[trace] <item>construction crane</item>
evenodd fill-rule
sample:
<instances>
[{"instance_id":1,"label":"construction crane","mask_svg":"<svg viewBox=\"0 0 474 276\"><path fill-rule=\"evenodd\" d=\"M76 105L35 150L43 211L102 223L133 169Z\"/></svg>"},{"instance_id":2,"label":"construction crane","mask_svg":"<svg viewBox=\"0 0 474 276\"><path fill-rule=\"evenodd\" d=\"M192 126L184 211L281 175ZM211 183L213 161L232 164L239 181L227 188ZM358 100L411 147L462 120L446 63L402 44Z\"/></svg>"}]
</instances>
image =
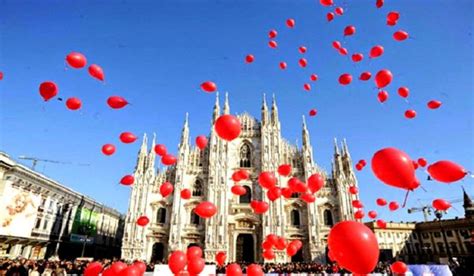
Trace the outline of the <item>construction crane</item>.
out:
<instances>
[{"instance_id":1,"label":"construction crane","mask_svg":"<svg viewBox=\"0 0 474 276\"><path fill-rule=\"evenodd\" d=\"M418 200L421 206L419 207L414 207L407 209L407 212L410 214L417 212L423 212L425 222L429 220L429 218L435 210L434 209L431 205L424 205ZM463 199L456 199L450 201L451 204L463 202Z\"/></svg>"},{"instance_id":2,"label":"construction crane","mask_svg":"<svg viewBox=\"0 0 474 276\"><path fill-rule=\"evenodd\" d=\"M71 165L86 166L90 166L90 164L78 163L76 164L71 162L67 162L54 160L42 159L34 157L20 156L17 158L24 160L28 160L32 161L32 164L31 169L34 170L38 162L45 162L59 164Z\"/></svg>"}]
</instances>

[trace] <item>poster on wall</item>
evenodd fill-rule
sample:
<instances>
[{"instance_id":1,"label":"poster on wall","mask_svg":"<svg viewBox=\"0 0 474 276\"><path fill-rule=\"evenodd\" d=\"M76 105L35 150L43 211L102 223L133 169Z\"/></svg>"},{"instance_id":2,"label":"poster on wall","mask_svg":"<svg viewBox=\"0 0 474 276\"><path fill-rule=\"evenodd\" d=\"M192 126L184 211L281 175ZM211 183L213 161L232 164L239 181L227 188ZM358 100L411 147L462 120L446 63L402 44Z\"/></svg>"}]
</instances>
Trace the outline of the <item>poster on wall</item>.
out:
<instances>
[{"instance_id":1,"label":"poster on wall","mask_svg":"<svg viewBox=\"0 0 474 276\"><path fill-rule=\"evenodd\" d=\"M89 209L85 208L80 208L76 212L72 228L72 234L92 236L96 235L97 231L97 227L99 219L99 213Z\"/></svg>"},{"instance_id":2,"label":"poster on wall","mask_svg":"<svg viewBox=\"0 0 474 276\"><path fill-rule=\"evenodd\" d=\"M4 190L3 194L0 201L0 235L23 237L30 237L33 228L37 217L38 206L39 206L41 199L40 195L36 195L31 192L19 190L7 185Z\"/></svg>"}]
</instances>

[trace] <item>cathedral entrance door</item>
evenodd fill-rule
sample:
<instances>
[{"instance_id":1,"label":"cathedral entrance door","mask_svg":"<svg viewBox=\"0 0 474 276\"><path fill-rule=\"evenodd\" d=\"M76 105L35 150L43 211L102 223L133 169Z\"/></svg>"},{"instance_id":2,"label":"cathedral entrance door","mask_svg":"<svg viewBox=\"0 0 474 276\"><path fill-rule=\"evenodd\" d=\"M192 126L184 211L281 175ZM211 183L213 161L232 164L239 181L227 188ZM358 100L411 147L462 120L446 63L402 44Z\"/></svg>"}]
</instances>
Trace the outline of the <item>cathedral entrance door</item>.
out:
<instances>
[{"instance_id":1,"label":"cathedral entrance door","mask_svg":"<svg viewBox=\"0 0 474 276\"><path fill-rule=\"evenodd\" d=\"M236 247L236 261L239 262L247 262L252 263L255 261L254 258L254 240L252 235L250 234L240 234L237 236Z\"/></svg>"},{"instance_id":2,"label":"cathedral entrance door","mask_svg":"<svg viewBox=\"0 0 474 276\"><path fill-rule=\"evenodd\" d=\"M153 245L152 256L152 261L157 262L162 262L164 257L164 247L163 243L156 243Z\"/></svg>"}]
</instances>

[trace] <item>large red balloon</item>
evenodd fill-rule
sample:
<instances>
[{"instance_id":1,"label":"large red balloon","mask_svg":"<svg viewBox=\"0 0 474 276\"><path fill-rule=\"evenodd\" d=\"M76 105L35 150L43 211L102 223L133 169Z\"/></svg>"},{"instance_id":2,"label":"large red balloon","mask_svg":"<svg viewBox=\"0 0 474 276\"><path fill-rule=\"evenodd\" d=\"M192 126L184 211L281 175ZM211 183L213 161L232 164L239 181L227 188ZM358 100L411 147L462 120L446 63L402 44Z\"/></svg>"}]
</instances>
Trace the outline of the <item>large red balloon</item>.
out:
<instances>
[{"instance_id":1,"label":"large red balloon","mask_svg":"<svg viewBox=\"0 0 474 276\"><path fill-rule=\"evenodd\" d=\"M247 267L247 276L264 276L264 273L261 266L257 264L252 264L248 266Z\"/></svg>"},{"instance_id":2,"label":"large red balloon","mask_svg":"<svg viewBox=\"0 0 474 276\"><path fill-rule=\"evenodd\" d=\"M404 275L408 270L408 269L407 265L403 262L399 261L396 261L390 266L392 273L396 274L400 274Z\"/></svg>"},{"instance_id":3,"label":"large red balloon","mask_svg":"<svg viewBox=\"0 0 474 276\"><path fill-rule=\"evenodd\" d=\"M93 262L88 264L84 271L84 276L98 276L101 271L102 271L103 267L101 263L97 262Z\"/></svg>"},{"instance_id":4,"label":"large red balloon","mask_svg":"<svg viewBox=\"0 0 474 276\"><path fill-rule=\"evenodd\" d=\"M236 263L232 264L231 264L226 267L226 276L242 276L242 270L239 264L234 264Z\"/></svg>"},{"instance_id":5,"label":"large red balloon","mask_svg":"<svg viewBox=\"0 0 474 276\"><path fill-rule=\"evenodd\" d=\"M461 166L451 161L446 160L442 160L436 162L427 167L428 172L432 178L440 182L447 183L451 183L462 179L467 175L467 171Z\"/></svg>"},{"instance_id":6,"label":"large red balloon","mask_svg":"<svg viewBox=\"0 0 474 276\"><path fill-rule=\"evenodd\" d=\"M201 248L198 246L192 246L188 248L187 249L187 253L186 251L187 259L188 261L193 259L200 258L201 258L203 253Z\"/></svg>"},{"instance_id":7,"label":"large red balloon","mask_svg":"<svg viewBox=\"0 0 474 276\"><path fill-rule=\"evenodd\" d=\"M308 183L308 187L312 193L315 193L321 189L324 185L324 179L320 174L316 173L315 173L308 178L307 183Z\"/></svg>"},{"instance_id":8,"label":"large red balloon","mask_svg":"<svg viewBox=\"0 0 474 276\"><path fill-rule=\"evenodd\" d=\"M378 100L380 103L384 103L389 97L389 95L387 91L382 90L382 91L379 92L377 96Z\"/></svg>"},{"instance_id":9,"label":"large red balloon","mask_svg":"<svg viewBox=\"0 0 474 276\"><path fill-rule=\"evenodd\" d=\"M165 182L160 185L160 190L159 188L160 193L162 196L164 198L171 194L172 193L174 189L173 185L169 182Z\"/></svg>"},{"instance_id":10,"label":"large red balloon","mask_svg":"<svg viewBox=\"0 0 474 276\"><path fill-rule=\"evenodd\" d=\"M293 193L293 192L290 188L286 187L285 187L283 188L282 189L282 196L286 198L287 199L291 198L291 197Z\"/></svg>"},{"instance_id":11,"label":"large red balloon","mask_svg":"<svg viewBox=\"0 0 474 276\"><path fill-rule=\"evenodd\" d=\"M267 202L261 201L252 200L250 205L254 212L254 213L258 214L262 214L268 211L269 207L269 205Z\"/></svg>"},{"instance_id":12,"label":"large red balloon","mask_svg":"<svg viewBox=\"0 0 474 276\"><path fill-rule=\"evenodd\" d=\"M111 108L116 109L120 109L126 106L128 103L123 97L119 96L112 96L108 98L107 103Z\"/></svg>"},{"instance_id":13,"label":"large red balloon","mask_svg":"<svg viewBox=\"0 0 474 276\"><path fill-rule=\"evenodd\" d=\"M445 211L449 209L451 207L451 203L443 199L434 199L432 203L433 208L440 211Z\"/></svg>"},{"instance_id":14,"label":"large red balloon","mask_svg":"<svg viewBox=\"0 0 474 276\"><path fill-rule=\"evenodd\" d=\"M137 222L136 220L137 225L142 226L142 227L147 225L150 221L148 217L146 216L140 216L137 220Z\"/></svg>"},{"instance_id":15,"label":"large red balloon","mask_svg":"<svg viewBox=\"0 0 474 276\"><path fill-rule=\"evenodd\" d=\"M356 30L356 28L354 26L350 25L348 26L346 26L344 30L344 36L350 36L354 34L355 34Z\"/></svg>"},{"instance_id":16,"label":"large red balloon","mask_svg":"<svg viewBox=\"0 0 474 276\"><path fill-rule=\"evenodd\" d=\"M406 110L404 114L404 116L408 119L412 119L416 117L416 115L417 115L415 110L411 109L407 110Z\"/></svg>"},{"instance_id":17,"label":"large red balloon","mask_svg":"<svg viewBox=\"0 0 474 276\"><path fill-rule=\"evenodd\" d=\"M133 133L129 132L124 132L120 134L119 138L121 142L126 143L126 144L135 142L137 139L137 138Z\"/></svg>"},{"instance_id":18,"label":"large red balloon","mask_svg":"<svg viewBox=\"0 0 474 276\"><path fill-rule=\"evenodd\" d=\"M278 167L278 173L282 176L287 176L291 174L292 168L290 164L283 164Z\"/></svg>"},{"instance_id":19,"label":"large red balloon","mask_svg":"<svg viewBox=\"0 0 474 276\"><path fill-rule=\"evenodd\" d=\"M175 251L169 256L168 261L168 265L173 274L177 274L185 268L186 264L186 255L184 252L180 251Z\"/></svg>"},{"instance_id":20,"label":"large red balloon","mask_svg":"<svg viewBox=\"0 0 474 276\"><path fill-rule=\"evenodd\" d=\"M177 162L177 158L174 156L170 154L164 154L166 155L162 156L161 160L162 164L167 165L165 166L170 166L176 163Z\"/></svg>"},{"instance_id":21,"label":"large red balloon","mask_svg":"<svg viewBox=\"0 0 474 276\"><path fill-rule=\"evenodd\" d=\"M291 257L293 256L298 252L298 248L294 244L290 244L286 249L287 255Z\"/></svg>"},{"instance_id":22,"label":"large red balloon","mask_svg":"<svg viewBox=\"0 0 474 276\"><path fill-rule=\"evenodd\" d=\"M271 249L267 249L263 251L262 255L264 258L265 259L270 260L275 258L275 254L273 250Z\"/></svg>"},{"instance_id":23,"label":"large red balloon","mask_svg":"<svg viewBox=\"0 0 474 276\"><path fill-rule=\"evenodd\" d=\"M88 71L91 76L101 81L103 81L105 78L103 70L101 67L95 64L93 64L89 66Z\"/></svg>"},{"instance_id":24,"label":"large red balloon","mask_svg":"<svg viewBox=\"0 0 474 276\"><path fill-rule=\"evenodd\" d=\"M263 171L265 172L261 172L258 179L259 184L264 188L269 189L275 186L277 181L277 179L273 172Z\"/></svg>"},{"instance_id":25,"label":"large red balloon","mask_svg":"<svg viewBox=\"0 0 474 276\"><path fill-rule=\"evenodd\" d=\"M276 240L275 246L278 250L282 250L286 248L287 246L287 242L285 238L283 237L278 237L277 242Z\"/></svg>"},{"instance_id":26,"label":"large red balloon","mask_svg":"<svg viewBox=\"0 0 474 276\"><path fill-rule=\"evenodd\" d=\"M262 247L264 250L268 250L273 248L273 244L270 241L266 240L262 243Z\"/></svg>"},{"instance_id":27,"label":"large red balloon","mask_svg":"<svg viewBox=\"0 0 474 276\"><path fill-rule=\"evenodd\" d=\"M333 4L333 0L320 0L320 4L324 6L332 6Z\"/></svg>"},{"instance_id":28,"label":"large red balloon","mask_svg":"<svg viewBox=\"0 0 474 276\"><path fill-rule=\"evenodd\" d=\"M110 271L112 275L116 276L117 275L123 270L127 268L127 265L124 263L119 261L114 263L113 263L111 267L110 266Z\"/></svg>"},{"instance_id":29,"label":"large red balloon","mask_svg":"<svg viewBox=\"0 0 474 276\"><path fill-rule=\"evenodd\" d=\"M363 54L359 53L356 53L351 56L353 57L351 57L353 62L358 62L362 61L363 57Z\"/></svg>"},{"instance_id":30,"label":"large red balloon","mask_svg":"<svg viewBox=\"0 0 474 276\"><path fill-rule=\"evenodd\" d=\"M71 110L77 110L81 108L82 104L81 100L79 98L73 97L67 99L66 104L67 108Z\"/></svg>"},{"instance_id":31,"label":"large red balloon","mask_svg":"<svg viewBox=\"0 0 474 276\"><path fill-rule=\"evenodd\" d=\"M86 58L83 54L76 52L70 52L66 57L66 62L72 67L77 69L85 67L87 63L87 59Z\"/></svg>"},{"instance_id":32,"label":"large red balloon","mask_svg":"<svg viewBox=\"0 0 474 276\"><path fill-rule=\"evenodd\" d=\"M440 101L434 100L432 100L428 102L427 105L429 109L435 109L439 108L442 104Z\"/></svg>"},{"instance_id":33,"label":"large red balloon","mask_svg":"<svg viewBox=\"0 0 474 276\"><path fill-rule=\"evenodd\" d=\"M400 30L398 31L393 34L393 38L397 41L401 41L405 40L409 37L408 33L402 30Z\"/></svg>"},{"instance_id":34,"label":"large red balloon","mask_svg":"<svg viewBox=\"0 0 474 276\"><path fill-rule=\"evenodd\" d=\"M186 189L181 190L180 194L181 198L187 200L191 198L191 191L189 189L185 188Z\"/></svg>"},{"instance_id":35,"label":"large red balloon","mask_svg":"<svg viewBox=\"0 0 474 276\"><path fill-rule=\"evenodd\" d=\"M241 130L241 126L240 122L236 116L226 114L219 117L216 121L214 126L218 136L223 139L227 141L231 141L238 137L240 134Z\"/></svg>"},{"instance_id":36,"label":"large red balloon","mask_svg":"<svg viewBox=\"0 0 474 276\"><path fill-rule=\"evenodd\" d=\"M50 99L55 97L58 93L58 88L56 84L54 82L50 81L47 81L40 84L39 91L42 98L46 101L50 100Z\"/></svg>"},{"instance_id":37,"label":"large red balloon","mask_svg":"<svg viewBox=\"0 0 474 276\"><path fill-rule=\"evenodd\" d=\"M280 197L281 197L282 193L280 188L278 187L271 187L267 192L267 198L272 202L276 200Z\"/></svg>"},{"instance_id":38,"label":"large red balloon","mask_svg":"<svg viewBox=\"0 0 474 276\"><path fill-rule=\"evenodd\" d=\"M225 263L226 257L227 257L225 252L221 251L217 253L215 258L217 263L219 263L217 264L221 266Z\"/></svg>"},{"instance_id":39,"label":"large red balloon","mask_svg":"<svg viewBox=\"0 0 474 276\"><path fill-rule=\"evenodd\" d=\"M144 274L140 272L142 271L141 270L138 266L132 265L129 266L121 271L118 275L119 276L141 276Z\"/></svg>"},{"instance_id":40,"label":"large red balloon","mask_svg":"<svg viewBox=\"0 0 474 276\"><path fill-rule=\"evenodd\" d=\"M385 148L376 152L373 157L371 162L372 170L377 178L386 184L396 187L408 190L414 190L419 186L419 182L416 181L415 172L412 161L408 155L402 151L395 148Z\"/></svg>"},{"instance_id":41,"label":"large red balloon","mask_svg":"<svg viewBox=\"0 0 474 276\"><path fill-rule=\"evenodd\" d=\"M378 89L385 87L389 84L390 84L393 78L393 77L392 73L388 70L387 69L383 69L378 72L375 77L375 82Z\"/></svg>"},{"instance_id":42,"label":"large red balloon","mask_svg":"<svg viewBox=\"0 0 474 276\"><path fill-rule=\"evenodd\" d=\"M377 198L376 203L378 206L385 206L387 203L387 201L383 198Z\"/></svg>"},{"instance_id":43,"label":"large red balloon","mask_svg":"<svg viewBox=\"0 0 474 276\"><path fill-rule=\"evenodd\" d=\"M301 199L307 203L311 203L315 202L316 198L312 193L307 192L303 193L300 197Z\"/></svg>"},{"instance_id":44,"label":"large red balloon","mask_svg":"<svg viewBox=\"0 0 474 276\"><path fill-rule=\"evenodd\" d=\"M273 245L276 245L278 241L279 237L277 235L273 234L268 234L265 239L265 240L269 242Z\"/></svg>"},{"instance_id":45,"label":"large red balloon","mask_svg":"<svg viewBox=\"0 0 474 276\"><path fill-rule=\"evenodd\" d=\"M212 202L206 201L204 201L199 204L198 204L194 210L195 213L199 216L203 218L209 218L213 216L217 213L217 208Z\"/></svg>"},{"instance_id":46,"label":"large red balloon","mask_svg":"<svg viewBox=\"0 0 474 276\"><path fill-rule=\"evenodd\" d=\"M162 156L166 155L167 151L166 146L161 144L157 144L154 148L154 150L157 155Z\"/></svg>"},{"instance_id":47,"label":"large red balloon","mask_svg":"<svg viewBox=\"0 0 474 276\"><path fill-rule=\"evenodd\" d=\"M406 87L401 87L398 89L398 93L400 97L407 98L409 95L409 89Z\"/></svg>"},{"instance_id":48,"label":"large red balloon","mask_svg":"<svg viewBox=\"0 0 474 276\"><path fill-rule=\"evenodd\" d=\"M345 73L341 75L340 75L339 79L339 83L342 85L346 85L350 84L352 80L352 76L350 74L346 73Z\"/></svg>"},{"instance_id":49,"label":"large red balloon","mask_svg":"<svg viewBox=\"0 0 474 276\"><path fill-rule=\"evenodd\" d=\"M196 144L199 149L202 150L207 146L208 140L205 135L201 135L196 138Z\"/></svg>"},{"instance_id":50,"label":"large red balloon","mask_svg":"<svg viewBox=\"0 0 474 276\"><path fill-rule=\"evenodd\" d=\"M370 55L369 53L370 58L375 58L381 56L384 52L384 47L380 45L375 45L377 46L373 46L370 51Z\"/></svg>"},{"instance_id":51,"label":"large red balloon","mask_svg":"<svg viewBox=\"0 0 474 276\"><path fill-rule=\"evenodd\" d=\"M360 80L365 81L369 80L371 77L371 73L367 71L368 72L362 72L359 77Z\"/></svg>"},{"instance_id":52,"label":"large red balloon","mask_svg":"<svg viewBox=\"0 0 474 276\"><path fill-rule=\"evenodd\" d=\"M102 153L105 155L109 156L115 153L116 149L114 145L112 144L106 144L102 146Z\"/></svg>"},{"instance_id":53,"label":"large red balloon","mask_svg":"<svg viewBox=\"0 0 474 276\"><path fill-rule=\"evenodd\" d=\"M237 172L237 174L240 180L247 180L249 177L250 176L248 171L244 169L239 169Z\"/></svg>"},{"instance_id":54,"label":"large red balloon","mask_svg":"<svg viewBox=\"0 0 474 276\"><path fill-rule=\"evenodd\" d=\"M295 25L295 20L290 18L290 20L289 18L286 22L286 24L289 28L293 28Z\"/></svg>"},{"instance_id":55,"label":"large red balloon","mask_svg":"<svg viewBox=\"0 0 474 276\"><path fill-rule=\"evenodd\" d=\"M142 275L146 272L146 268L147 268L145 263L140 261L135 261L133 264L133 266L137 267L139 270L141 275Z\"/></svg>"},{"instance_id":56,"label":"large red balloon","mask_svg":"<svg viewBox=\"0 0 474 276\"><path fill-rule=\"evenodd\" d=\"M190 274L191 275L198 275L204 270L205 266L205 260L201 258L196 258L194 259L188 260L187 269L187 270Z\"/></svg>"},{"instance_id":57,"label":"large red balloon","mask_svg":"<svg viewBox=\"0 0 474 276\"><path fill-rule=\"evenodd\" d=\"M213 92L217 90L217 87L215 83L211 81L206 81L201 84L201 89L206 92Z\"/></svg>"},{"instance_id":58,"label":"large red balloon","mask_svg":"<svg viewBox=\"0 0 474 276\"><path fill-rule=\"evenodd\" d=\"M132 175L127 175L123 177L122 178L120 182L122 185L132 185L134 182L134 176Z\"/></svg>"},{"instance_id":59,"label":"large red balloon","mask_svg":"<svg viewBox=\"0 0 474 276\"><path fill-rule=\"evenodd\" d=\"M246 194L247 191L246 190L243 186L237 185L235 185L231 187L231 191L234 195L241 196L245 194Z\"/></svg>"},{"instance_id":60,"label":"large red balloon","mask_svg":"<svg viewBox=\"0 0 474 276\"><path fill-rule=\"evenodd\" d=\"M399 204L395 201L393 201L389 203L389 210L391 211L395 211L399 208Z\"/></svg>"}]
</instances>

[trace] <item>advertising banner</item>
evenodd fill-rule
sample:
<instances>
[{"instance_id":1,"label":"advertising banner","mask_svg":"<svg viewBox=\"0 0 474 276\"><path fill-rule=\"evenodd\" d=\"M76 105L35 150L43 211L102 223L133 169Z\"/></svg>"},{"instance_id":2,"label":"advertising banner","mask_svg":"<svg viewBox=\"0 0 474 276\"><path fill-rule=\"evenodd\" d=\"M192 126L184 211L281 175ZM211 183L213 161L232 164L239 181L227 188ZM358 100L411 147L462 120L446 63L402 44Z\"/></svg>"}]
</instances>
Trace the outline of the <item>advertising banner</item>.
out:
<instances>
[{"instance_id":1,"label":"advertising banner","mask_svg":"<svg viewBox=\"0 0 474 276\"><path fill-rule=\"evenodd\" d=\"M92 236L96 235L97 231L97 227L99 218L99 214L95 211L84 208L79 208L76 212L72 228L72 233L74 234Z\"/></svg>"},{"instance_id":2,"label":"advertising banner","mask_svg":"<svg viewBox=\"0 0 474 276\"><path fill-rule=\"evenodd\" d=\"M30 237L31 233L36 221L38 207L41 201L40 195L36 195L31 192L23 191L14 188L7 184L0 200L0 235L23 237Z\"/></svg>"}]
</instances>

